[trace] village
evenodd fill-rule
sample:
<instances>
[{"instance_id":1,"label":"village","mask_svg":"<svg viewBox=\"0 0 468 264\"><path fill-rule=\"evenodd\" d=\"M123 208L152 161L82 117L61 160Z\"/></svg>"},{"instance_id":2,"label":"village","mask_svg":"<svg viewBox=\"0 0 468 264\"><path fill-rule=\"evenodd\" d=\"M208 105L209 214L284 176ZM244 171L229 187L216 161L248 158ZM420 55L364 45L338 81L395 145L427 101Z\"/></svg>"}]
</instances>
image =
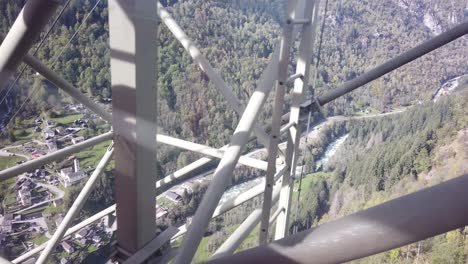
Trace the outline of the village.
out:
<instances>
[{"instance_id":1,"label":"village","mask_svg":"<svg viewBox=\"0 0 468 264\"><path fill-rule=\"evenodd\" d=\"M49 239L64 217L67 209L63 205L65 196L69 188L73 187L85 182L95 166L88 165L84 169L80 165L80 159L87 164L95 164L94 157L82 158L75 156L69 156L60 163L50 164L18 176L10 181L7 188L1 205L3 212L0 216L0 251L4 255L14 258L41 244ZM82 104L70 104L65 107L66 114L59 118L49 118L42 116L26 121L30 136L24 139L18 138L19 145L0 146L0 157L5 159L18 160L13 165L20 164L40 157L44 155L72 145L78 144L87 138L90 122L99 123L98 117L84 108ZM114 224L106 217L99 222L86 227L64 240L57 249L60 263L72 263L74 258L82 251L93 251L107 244L110 240ZM25 263L34 263L36 258L30 258Z\"/></svg>"}]
</instances>

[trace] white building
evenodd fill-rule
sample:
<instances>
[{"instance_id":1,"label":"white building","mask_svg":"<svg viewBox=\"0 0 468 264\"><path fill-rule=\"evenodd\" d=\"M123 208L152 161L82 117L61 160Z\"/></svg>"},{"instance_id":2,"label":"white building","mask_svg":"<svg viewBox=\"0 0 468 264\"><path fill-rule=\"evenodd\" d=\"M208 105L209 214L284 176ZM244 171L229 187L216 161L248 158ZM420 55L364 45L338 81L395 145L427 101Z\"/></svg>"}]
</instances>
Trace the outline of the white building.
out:
<instances>
[{"instance_id":1,"label":"white building","mask_svg":"<svg viewBox=\"0 0 468 264\"><path fill-rule=\"evenodd\" d=\"M29 188L24 187L18 191L18 196L20 203L24 206L30 206L32 205L31 198L31 193L29 189Z\"/></svg>"},{"instance_id":2,"label":"white building","mask_svg":"<svg viewBox=\"0 0 468 264\"><path fill-rule=\"evenodd\" d=\"M84 141L84 137L80 136L78 137L72 138L71 140L73 144L76 144L80 142Z\"/></svg>"},{"instance_id":3,"label":"white building","mask_svg":"<svg viewBox=\"0 0 468 264\"><path fill-rule=\"evenodd\" d=\"M79 164L79 160L75 158L74 162L74 166L61 169L60 173L64 187L68 187L80 182L82 179L86 177L86 173L80 170Z\"/></svg>"},{"instance_id":4,"label":"white building","mask_svg":"<svg viewBox=\"0 0 468 264\"><path fill-rule=\"evenodd\" d=\"M55 132L52 130L48 129L43 131L43 135L45 139L51 138L55 136Z\"/></svg>"}]
</instances>

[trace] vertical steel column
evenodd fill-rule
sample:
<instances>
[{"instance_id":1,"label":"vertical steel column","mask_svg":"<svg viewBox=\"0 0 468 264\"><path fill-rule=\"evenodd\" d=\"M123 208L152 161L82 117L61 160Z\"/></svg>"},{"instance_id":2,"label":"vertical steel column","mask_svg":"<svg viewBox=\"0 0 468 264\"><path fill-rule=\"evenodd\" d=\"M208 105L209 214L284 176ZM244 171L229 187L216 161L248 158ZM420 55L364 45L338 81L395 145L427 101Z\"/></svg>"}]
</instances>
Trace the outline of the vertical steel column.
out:
<instances>
[{"instance_id":1,"label":"vertical steel column","mask_svg":"<svg viewBox=\"0 0 468 264\"><path fill-rule=\"evenodd\" d=\"M284 104L285 87L288 74L288 69L290 57L292 37L294 25L293 21L297 0L289 0L288 2L280 45L280 52L278 66L278 78L276 84L276 88L274 110L272 120L272 127L269 141L268 152L268 163L265 184L265 189L263 199L261 223L259 237L259 244L263 244L267 242L269 225L269 219L272 202L272 192L274 181L274 175L276 172L276 158L278 151L278 147L280 135L281 120Z\"/></svg>"},{"instance_id":2,"label":"vertical steel column","mask_svg":"<svg viewBox=\"0 0 468 264\"><path fill-rule=\"evenodd\" d=\"M303 25L301 42L300 42L298 59L296 69L296 73L302 74L303 78L295 79L292 97L292 101L290 117L290 123L294 123L299 124L300 105L303 97L304 91L307 86L309 78L310 60L315 39L315 28L317 21L317 17L319 0L306 0L304 11L304 17L312 22ZM300 126L293 126L290 130L287 142L286 157L286 167L288 168L283 176L282 188L278 208L285 208L285 213L279 215L276 224L275 240L282 238L288 234L289 222L290 203L292 195L293 181L296 168L297 157L300 141Z\"/></svg>"},{"instance_id":3,"label":"vertical steel column","mask_svg":"<svg viewBox=\"0 0 468 264\"><path fill-rule=\"evenodd\" d=\"M118 224L117 233L117 246L122 250L118 252L118 258L123 259L128 257L124 252L134 253L154 237L156 229L155 220L155 203L156 191L154 187L156 180L156 143L155 139L157 110L156 101L156 92L157 72L156 68L157 50L157 31L158 25L156 0L141 1L135 0L109 0L109 18L111 61L111 72L113 107L113 126L115 134L116 190L117 220Z\"/></svg>"},{"instance_id":4,"label":"vertical steel column","mask_svg":"<svg viewBox=\"0 0 468 264\"><path fill-rule=\"evenodd\" d=\"M28 52L36 40L40 33L54 13L59 4L59 2L55 0L28 0L12 26L0 47L0 88L4 88L3 87L16 70L22 59Z\"/></svg>"}]
</instances>

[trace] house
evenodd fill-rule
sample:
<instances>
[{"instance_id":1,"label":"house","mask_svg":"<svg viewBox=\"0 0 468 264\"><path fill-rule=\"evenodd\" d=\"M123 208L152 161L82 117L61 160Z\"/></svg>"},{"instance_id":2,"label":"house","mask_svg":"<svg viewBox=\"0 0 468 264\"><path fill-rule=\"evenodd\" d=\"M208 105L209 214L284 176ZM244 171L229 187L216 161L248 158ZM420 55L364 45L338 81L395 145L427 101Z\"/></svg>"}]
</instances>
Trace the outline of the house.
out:
<instances>
[{"instance_id":1,"label":"house","mask_svg":"<svg viewBox=\"0 0 468 264\"><path fill-rule=\"evenodd\" d=\"M57 151L58 148L57 147L56 140L52 139L48 140L47 139L46 143L48 147L49 151L49 153Z\"/></svg>"},{"instance_id":2,"label":"house","mask_svg":"<svg viewBox=\"0 0 468 264\"><path fill-rule=\"evenodd\" d=\"M102 239L100 236L93 236L92 239L93 242L96 243L100 243Z\"/></svg>"},{"instance_id":3,"label":"house","mask_svg":"<svg viewBox=\"0 0 468 264\"><path fill-rule=\"evenodd\" d=\"M157 219L167 214L168 212L169 211L165 208L161 206L157 205L156 206L156 219Z\"/></svg>"},{"instance_id":4,"label":"house","mask_svg":"<svg viewBox=\"0 0 468 264\"><path fill-rule=\"evenodd\" d=\"M85 238L83 238L79 240L80 245L85 246L87 245L87 239Z\"/></svg>"},{"instance_id":5,"label":"house","mask_svg":"<svg viewBox=\"0 0 468 264\"><path fill-rule=\"evenodd\" d=\"M84 228L82 229L78 232L75 234L75 238L77 239L81 239L86 238L87 233L88 235L89 230L88 228Z\"/></svg>"},{"instance_id":6,"label":"house","mask_svg":"<svg viewBox=\"0 0 468 264\"><path fill-rule=\"evenodd\" d=\"M54 207L58 207L59 206L63 203L63 199L57 199L53 201L53 203Z\"/></svg>"},{"instance_id":7,"label":"house","mask_svg":"<svg viewBox=\"0 0 468 264\"><path fill-rule=\"evenodd\" d=\"M63 216L59 216L59 217L55 219L55 223L57 227L58 227L63 220Z\"/></svg>"},{"instance_id":8,"label":"house","mask_svg":"<svg viewBox=\"0 0 468 264\"><path fill-rule=\"evenodd\" d=\"M0 225L0 228L3 233L11 233L13 231L12 226L12 221L10 220L5 220L5 217L4 219Z\"/></svg>"},{"instance_id":9,"label":"house","mask_svg":"<svg viewBox=\"0 0 468 264\"><path fill-rule=\"evenodd\" d=\"M31 192L29 188L25 186L23 186L18 192L18 198L22 206L26 207L32 205L31 198Z\"/></svg>"},{"instance_id":10,"label":"house","mask_svg":"<svg viewBox=\"0 0 468 264\"><path fill-rule=\"evenodd\" d=\"M178 194L174 192L170 191L166 191L168 192L165 192L165 197L171 201L178 203L179 202L182 200L182 197Z\"/></svg>"},{"instance_id":11,"label":"house","mask_svg":"<svg viewBox=\"0 0 468 264\"><path fill-rule=\"evenodd\" d=\"M84 137L83 136L79 136L79 137L72 138L71 140L73 144L76 144L80 142L84 141Z\"/></svg>"},{"instance_id":12,"label":"house","mask_svg":"<svg viewBox=\"0 0 468 264\"><path fill-rule=\"evenodd\" d=\"M61 258L60 263L61 264L68 264L69 262L70 261L66 258Z\"/></svg>"},{"instance_id":13,"label":"house","mask_svg":"<svg viewBox=\"0 0 468 264\"><path fill-rule=\"evenodd\" d=\"M81 181L86 175L86 173L80 170L79 164L79 160L75 158L74 162L74 166L61 169L60 173L64 187L68 187L73 185Z\"/></svg>"},{"instance_id":14,"label":"house","mask_svg":"<svg viewBox=\"0 0 468 264\"><path fill-rule=\"evenodd\" d=\"M58 124L56 122L49 120L47 120L47 126L52 128L53 127L54 127Z\"/></svg>"},{"instance_id":15,"label":"house","mask_svg":"<svg viewBox=\"0 0 468 264\"><path fill-rule=\"evenodd\" d=\"M74 247L67 241L65 241L61 243L62 246L65 251L70 254L74 252Z\"/></svg>"},{"instance_id":16,"label":"house","mask_svg":"<svg viewBox=\"0 0 468 264\"><path fill-rule=\"evenodd\" d=\"M39 125L43 123L43 122L42 118L37 118L39 119L35 119L35 124Z\"/></svg>"},{"instance_id":17,"label":"house","mask_svg":"<svg viewBox=\"0 0 468 264\"><path fill-rule=\"evenodd\" d=\"M55 128L55 133L59 135L63 135L65 132L65 128L61 126Z\"/></svg>"},{"instance_id":18,"label":"house","mask_svg":"<svg viewBox=\"0 0 468 264\"><path fill-rule=\"evenodd\" d=\"M47 129L43 131L43 135L45 139L53 138L55 136L55 132L53 130Z\"/></svg>"}]
</instances>

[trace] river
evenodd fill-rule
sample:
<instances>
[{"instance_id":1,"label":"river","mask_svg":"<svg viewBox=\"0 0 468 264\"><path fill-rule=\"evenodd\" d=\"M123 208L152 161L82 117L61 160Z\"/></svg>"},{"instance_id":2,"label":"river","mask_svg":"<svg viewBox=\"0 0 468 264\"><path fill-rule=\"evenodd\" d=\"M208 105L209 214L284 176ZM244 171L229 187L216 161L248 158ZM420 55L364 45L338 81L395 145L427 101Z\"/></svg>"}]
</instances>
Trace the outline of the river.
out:
<instances>
[{"instance_id":1,"label":"river","mask_svg":"<svg viewBox=\"0 0 468 264\"><path fill-rule=\"evenodd\" d=\"M325 166L328 161L336 152L339 148L345 141L347 138L349 134L340 137L328 145L323 156L316 162L315 167L315 171L319 171L320 170Z\"/></svg>"},{"instance_id":2,"label":"river","mask_svg":"<svg viewBox=\"0 0 468 264\"><path fill-rule=\"evenodd\" d=\"M260 184L264 184L266 178L262 177L256 178L231 187L225 191L220 201L222 203L231 198L237 196L255 186ZM320 170L336 152L339 148L345 141L348 136L348 134L340 137L334 141L329 144L326 149L324 154L316 164L316 171Z\"/></svg>"},{"instance_id":3,"label":"river","mask_svg":"<svg viewBox=\"0 0 468 264\"><path fill-rule=\"evenodd\" d=\"M468 74L464 74L466 75L461 75L457 77L451 79L442 84L438 91L436 93L433 98L433 102L435 102L442 96L450 94L450 92L451 92L458 87L459 83L459 79L463 77L468 76Z\"/></svg>"}]
</instances>

